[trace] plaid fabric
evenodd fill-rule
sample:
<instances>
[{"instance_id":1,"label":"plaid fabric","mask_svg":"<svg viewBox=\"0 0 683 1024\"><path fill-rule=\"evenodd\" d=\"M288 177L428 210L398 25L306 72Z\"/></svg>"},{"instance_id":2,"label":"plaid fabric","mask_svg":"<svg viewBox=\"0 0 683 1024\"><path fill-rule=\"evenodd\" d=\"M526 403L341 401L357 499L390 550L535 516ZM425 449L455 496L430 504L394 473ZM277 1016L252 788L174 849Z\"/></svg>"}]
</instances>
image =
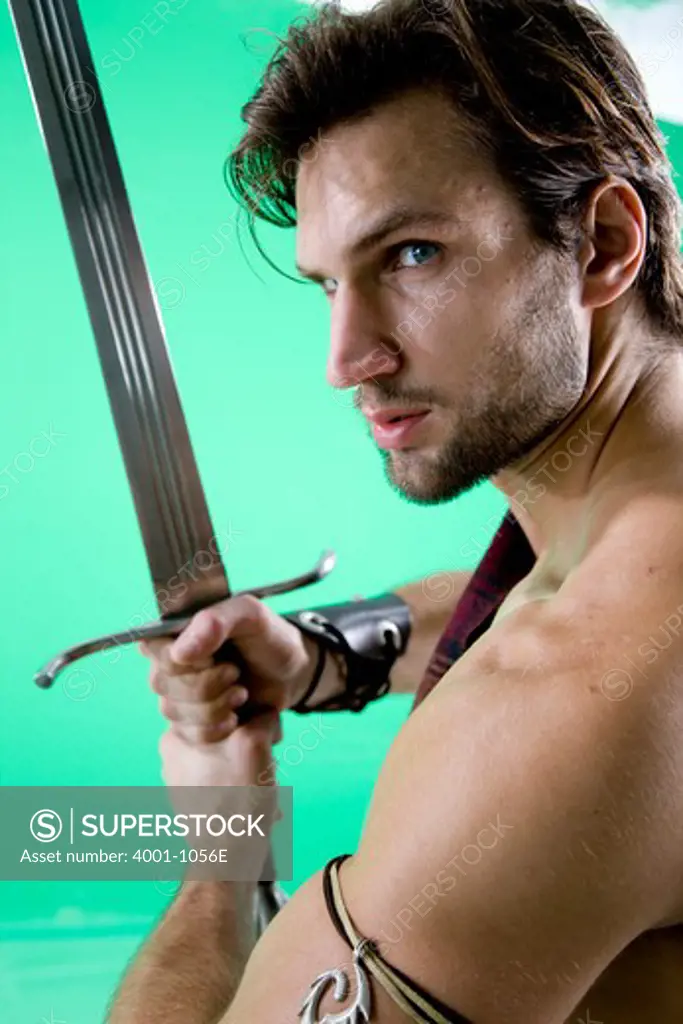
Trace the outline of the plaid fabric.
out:
<instances>
[{"instance_id":1,"label":"plaid fabric","mask_svg":"<svg viewBox=\"0 0 683 1024\"><path fill-rule=\"evenodd\" d=\"M535 562L535 555L522 529L511 511L507 512L456 607L451 619L438 644L416 694L412 709L416 708L432 690L448 669L489 627L498 608L507 594L531 569Z\"/></svg>"}]
</instances>

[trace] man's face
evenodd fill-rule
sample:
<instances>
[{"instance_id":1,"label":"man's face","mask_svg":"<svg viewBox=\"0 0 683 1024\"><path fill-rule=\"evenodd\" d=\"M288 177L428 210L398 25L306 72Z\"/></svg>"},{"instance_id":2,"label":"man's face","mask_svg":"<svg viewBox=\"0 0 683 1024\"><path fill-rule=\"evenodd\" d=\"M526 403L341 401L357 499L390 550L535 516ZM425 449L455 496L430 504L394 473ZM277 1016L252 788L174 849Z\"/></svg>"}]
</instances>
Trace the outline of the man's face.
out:
<instances>
[{"instance_id":1,"label":"man's face","mask_svg":"<svg viewBox=\"0 0 683 1024\"><path fill-rule=\"evenodd\" d=\"M414 502L429 503L449 500L517 462L553 431L579 401L587 379L589 342L580 313L578 270L532 237L522 209L485 157L464 136L452 107L442 95L419 90L386 103L358 122L337 126L317 143L313 157L303 164L297 181L298 265L320 279L330 300L332 334L327 377L335 387L358 387L355 403L366 415L385 412L425 412L400 426L371 425L392 485ZM391 232L368 238L387 218L392 218Z\"/></svg>"}]
</instances>

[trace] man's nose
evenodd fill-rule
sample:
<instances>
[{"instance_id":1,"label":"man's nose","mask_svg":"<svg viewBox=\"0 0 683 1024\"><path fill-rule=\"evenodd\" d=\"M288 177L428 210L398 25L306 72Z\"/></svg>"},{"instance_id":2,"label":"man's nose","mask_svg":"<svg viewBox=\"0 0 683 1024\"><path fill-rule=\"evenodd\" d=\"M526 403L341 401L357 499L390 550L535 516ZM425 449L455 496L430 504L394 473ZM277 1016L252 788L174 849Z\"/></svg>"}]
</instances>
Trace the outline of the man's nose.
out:
<instances>
[{"instance_id":1,"label":"man's nose","mask_svg":"<svg viewBox=\"0 0 683 1024\"><path fill-rule=\"evenodd\" d=\"M400 366L400 353L391 336L383 342L385 336L378 321L377 309L357 292L339 285L332 307L330 349L327 366L327 380L333 387L341 389L356 387L371 379L396 373Z\"/></svg>"}]
</instances>

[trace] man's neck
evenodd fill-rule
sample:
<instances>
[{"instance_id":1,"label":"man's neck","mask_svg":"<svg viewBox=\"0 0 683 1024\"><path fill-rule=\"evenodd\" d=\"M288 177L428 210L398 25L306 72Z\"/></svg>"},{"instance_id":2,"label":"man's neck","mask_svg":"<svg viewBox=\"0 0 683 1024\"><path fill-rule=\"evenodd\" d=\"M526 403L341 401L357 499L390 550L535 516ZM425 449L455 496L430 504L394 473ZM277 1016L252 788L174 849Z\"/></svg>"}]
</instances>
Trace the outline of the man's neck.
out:
<instances>
[{"instance_id":1,"label":"man's neck","mask_svg":"<svg viewBox=\"0 0 683 1024\"><path fill-rule=\"evenodd\" d=\"M683 463L683 338L680 352L665 352L657 359L642 357L633 346L595 352L584 396L567 420L526 458L493 478L492 483L505 494L537 557L564 574L574 562L589 522L618 492L624 498L647 490L677 471L672 461L676 452Z\"/></svg>"}]
</instances>

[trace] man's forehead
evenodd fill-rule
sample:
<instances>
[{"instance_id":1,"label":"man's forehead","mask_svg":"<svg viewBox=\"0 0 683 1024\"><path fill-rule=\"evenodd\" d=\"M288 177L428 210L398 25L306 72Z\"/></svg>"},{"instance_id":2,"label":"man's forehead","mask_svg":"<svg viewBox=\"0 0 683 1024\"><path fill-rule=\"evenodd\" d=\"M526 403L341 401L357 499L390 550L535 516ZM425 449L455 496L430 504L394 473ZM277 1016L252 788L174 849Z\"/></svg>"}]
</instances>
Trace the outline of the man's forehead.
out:
<instances>
[{"instance_id":1,"label":"man's forehead","mask_svg":"<svg viewBox=\"0 0 683 1024\"><path fill-rule=\"evenodd\" d=\"M340 125L323 135L312 156L302 164L296 186L298 223L297 246L301 264L309 263L323 235L333 236L342 249L361 253L381 240L381 235L413 223L415 227L453 224L470 220L474 207L493 184L497 184L494 170L446 116L449 104L441 96L422 91L385 103L359 121Z\"/></svg>"},{"instance_id":2,"label":"man's forehead","mask_svg":"<svg viewBox=\"0 0 683 1024\"><path fill-rule=\"evenodd\" d=\"M433 187L442 187L449 181L484 173L490 163L464 127L451 104L440 93L418 90L382 103L359 118L336 125L320 135L311 153L302 163L297 181L298 206L311 193L334 193L338 191L350 194L392 193L400 199L421 181Z\"/></svg>"}]
</instances>

